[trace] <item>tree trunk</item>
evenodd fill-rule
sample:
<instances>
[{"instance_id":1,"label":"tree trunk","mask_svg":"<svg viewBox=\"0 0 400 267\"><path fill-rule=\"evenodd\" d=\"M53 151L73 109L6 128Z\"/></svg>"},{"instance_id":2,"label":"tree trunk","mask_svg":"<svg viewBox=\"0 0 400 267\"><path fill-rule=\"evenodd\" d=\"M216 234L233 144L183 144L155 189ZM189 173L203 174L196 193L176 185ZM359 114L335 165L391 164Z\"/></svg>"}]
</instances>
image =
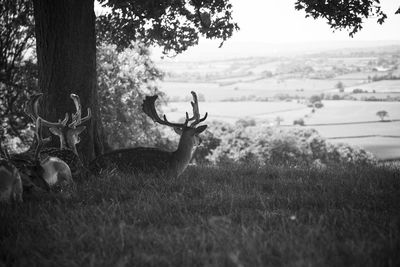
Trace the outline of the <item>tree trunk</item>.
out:
<instances>
[{"instance_id":1,"label":"tree trunk","mask_svg":"<svg viewBox=\"0 0 400 267\"><path fill-rule=\"evenodd\" d=\"M71 113L75 111L73 102L69 95L73 93L78 94L81 100L83 116L85 116L88 106L92 111L92 119L86 123L86 129L81 135L81 141L77 146L82 160L86 163L102 152L103 148L101 135L102 129L99 112L96 76L96 48L94 0L34 0L34 12L37 48L37 53L39 73L39 87L44 95L40 113L43 117L51 121L56 121L64 116L66 112ZM57 139L53 145L59 145Z\"/></svg>"}]
</instances>

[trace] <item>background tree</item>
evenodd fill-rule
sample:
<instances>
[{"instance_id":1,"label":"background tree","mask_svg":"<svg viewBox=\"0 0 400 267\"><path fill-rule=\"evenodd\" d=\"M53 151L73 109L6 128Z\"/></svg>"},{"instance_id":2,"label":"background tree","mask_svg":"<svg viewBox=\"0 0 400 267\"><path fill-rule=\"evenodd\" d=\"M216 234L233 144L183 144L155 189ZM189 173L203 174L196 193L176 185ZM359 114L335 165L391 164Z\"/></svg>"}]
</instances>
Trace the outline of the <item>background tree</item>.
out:
<instances>
[{"instance_id":1,"label":"background tree","mask_svg":"<svg viewBox=\"0 0 400 267\"><path fill-rule=\"evenodd\" d=\"M0 123L3 130L2 137L6 136L25 138L26 136L21 134L21 130L26 128L28 121L22 109L22 107L27 95L37 90L37 71L35 63L28 54L33 52L34 42L34 28L32 2L25 0L4 0L0 6L0 103Z\"/></svg>"},{"instance_id":2,"label":"background tree","mask_svg":"<svg viewBox=\"0 0 400 267\"><path fill-rule=\"evenodd\" d=\"M342 81L339 81L336 85L335 83L335 88L337 88L341 93L344 92L344 85Z\"/></svg>"},{"instance_id":3,"label":"background tree","mask_svg":"<svg viewBox=\"0 0 400 267\"><path fill-rule=\"evenodd\" d=\"M323 97L320 95L312 95L309 99L310 103L313 104L317 103L318 102L322 101Z\"/></svg>"},{"instance_id":4,"label":"background tree","mask_svg":"<svg viewBox=\"0 0 400 267\"><path fill-rule=\"evenodd\" d=\"M157 94L162 96L162 94L155 85L155 82L163 77L163 73L155 66L150 57L148 48L141 44L136 44L131 48L126 49L118 53L115 45L103 44L98 46L97 53L97 62L98 88L100 108L107 144L113 149L127 147L150 145L169 149L172 144L168 143L167 138L163 138L163 133L141 110L141 105L145 95Z\"/></svg>"},{"instance_id":5,"label":"background tree","mask_svg":"<svg viewBox=\"0 0 400 267\"><path fill-rule=\"evenodd\" d=\"M79 148L84 160L88 161L98 154L103 152L103 143L104 137L99 112L96 79L96 44L94 0L34 0L34 12L37 43L37 50L39 73L39 86L45 95L42 113L45 117L51 120L57 120L66 112L70 112L74 109L67 100L71 92L80 95L83 107L91 107L93 111L93 116L87 127ZM178 53L197 43L201 35L207 38L218 38L223 41L230 37L238 27L232 20L232 7L227 1L221 0L196 1L152 0L142 1L138 0L124 1L99 1L103 5L111 8L111 12L98 18L98 41L115 44L119 50L129 47L133 41L140 40L146 44L156 44L161 45L166 53Z\"/></svg>"},{"instance_id":6,"label":"background tree","mask_svg":"<svg viewBox=\"0 0 400 267\"><path fill-rule=\"evenodd\" d=\"M376 114L379 118L380 116L381 121L384 121L384 118L389 116L388 112L384 110L381 110L376 113Z\"/></svg>"}]
</instances>

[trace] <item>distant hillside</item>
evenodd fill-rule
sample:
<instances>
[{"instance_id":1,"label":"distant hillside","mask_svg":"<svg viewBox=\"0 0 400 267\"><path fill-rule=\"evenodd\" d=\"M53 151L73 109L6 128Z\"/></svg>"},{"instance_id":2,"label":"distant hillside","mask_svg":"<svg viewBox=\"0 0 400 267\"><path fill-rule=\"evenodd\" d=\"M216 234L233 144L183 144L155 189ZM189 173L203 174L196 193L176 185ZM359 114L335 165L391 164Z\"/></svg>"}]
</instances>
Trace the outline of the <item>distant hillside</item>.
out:
<instances>
[{"instance_id":1,"label":"distant hillside","mask_svg":"<svg viewBox=\"0 0 400 267\"><path fill-rule=\"evenodd\" d=\"M288 56L293 56L339 50L345 51L368 50L372 50L376 51L382 49L387 49L390 47L400 47L400 40L386 41L357 41L335 42L292 43L284 43L280 44L268 43L248 43L230 42L229 40L220 48L218 48L220 43L215 41L202 42L197 46L190 48L185 52L173 58L164 57L164 59L161 59L162 54L160 48L153 48L153 59L158 62L167 62L171 61L175 62L186 61L207 61L254 57Z\"/></svg>"}]
</instances>

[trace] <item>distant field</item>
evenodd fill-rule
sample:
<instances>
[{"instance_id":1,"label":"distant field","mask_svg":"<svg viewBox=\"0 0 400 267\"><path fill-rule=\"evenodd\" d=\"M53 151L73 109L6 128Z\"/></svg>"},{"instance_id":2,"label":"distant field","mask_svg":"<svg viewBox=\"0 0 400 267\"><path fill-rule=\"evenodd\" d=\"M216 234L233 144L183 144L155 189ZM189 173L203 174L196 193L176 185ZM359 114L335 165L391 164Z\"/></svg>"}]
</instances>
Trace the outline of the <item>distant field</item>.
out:
<instances>
[{"instance_id":1,"label":"distant field","mask_svg":"<svg viewBox=\"0 0 400 267\"><path fill-rule=\"evenodd\" d=\"M253 95L257 97L273 97L279 94L288 94L292 96L296 95L301 96L308 97L314 94L319 94L325 92L337 92L335 86L338 82L338 80L332 79L325 80L311 79L290 79L268 78L257 78L257 76L249 76L236 78L222 79L218 82L178 82L164 81L160 83L160 89L165 92L170 97L185 97L192 90L205 96L206 101L220 101L225 99L245 97L248 96ZM345 86L354 86L360 84L363 80L350 80L345 82Z\"/></svg>"},{"instance_id":2,"label":"distant field","mask_svg":"<svg viewBox=\"0 0 400 267\"><path fill-rule=\"evenodd\" d=\"M384 80L380 81L369 83L364 84L356 86L354 86L348 85L350 86L345 88L345 92L351 92L355 89L359 89L366 90L370 92L374 90L377 92L386 93L395 92L399 92L400 94L400 80Z\"/></svg>"},{"instance_id":3,"label":"distant field","mask_svg":"<svg viewBox=\"0 0 400 267\"><path fill-rule=\"evenodd\" d=\"M345 124L337 125L315 126L305 126L308 127L313 128L317 130L324 136L328 138L345 137L352 137L370 135L395 136L400 136L400 122L399 121L395 122L382 122L359 124Z\"/></svg>"},{"instance_id":4,"label":"distant field","mask_svg":"<svg viewBox=\"0 0 400 267\"><path fill-rule=\"evenodd\" d=\"M318 109L315 113L311 113L311 109L294 101L289 102L200 102L200 110L202 114L209 112L209 120L219 120L232 123L239 119L251 118L260 123L267 123L274 124L275 120L278 116L283 119L281 125L292 125L294 119L304 118L306 125L319 124L344 123L371 121L376 123L331 125L309 126L316 129L323 136L327 138L348 137L372 135L380 135L381 137L365 138L353 138L331 139L330 142L343 142L362 147L374 153L380 158L387 158L400 157L400 138L391 138L382 136L400 136L400 122L380 122L375 113L379 110L386 110L389 114L389 119L400 119L400 102L376 102L354 101L323 101L324 105L323 109ZM171 102L164 110L170 119L174 120L183 118L186 111L191 111L191 105L187 102Z\"/></svg>"},{"instance_id":5,"label":"distant field","mask_svg":"<svg viewBox=\"0 0 400 267\"><path fill-rule=\"evenodd\" d=\"M343 83L345 93L352 93L354 89L361 89L370 93L368 96L385 97L381 94L393 95L400 94L400 80L386 80L368 83L363 77L367 77L369 73L356 73L341 76L331 79L325 79L321 80L317 79L286 79L274 77L272 78L263 78L258 75L252 75L226 78L208 82L179 82L166 80L160 83L160 88L170 97L183 97L192 90L202 94L205 96L206 101L219 101L228 99L244 97L252 95L258 97L273 97L279 94L287 94L293 96L309 97L314 94L327 93L338 93L336 86L339 81ZM376 91L376 95L371 93ZM353 95L357 97L362 95Z\"/></svg>"},{"instance_id":6,"label":"distant field","mask_svg":"<svg viewBox=\"0 0 400 267\"><path fill-rule=\"evenodd\" d=\"M345 143L349 144L363 148L368 151L369 151L381 159L400 159L400 138L393 138L371 137L368 138L353 138L333 139L329 139L329 142L334 143Z\"/></svg>"},{"instance_id":7,"label":"distant field","mask_svg":"<svg viewBox=\"0 0 400 267\"><path fill-rule=\"evenodd\" d=\"M378 119L376 112L380 110L386 110L389 114L389 119L400 119L400 102L378 102L356 101L351 101L343 100L341 101L323 101L324 107L311 116L306 122L308 124L333 123L348 122L369 121L373 121Z\"/></svg>"},{"instance_id":8,"label":"distant field","mask_svg":"<svg viewBox=\"0 0 400 267\"><path fill-rule=\"evenodd\" d=\"M208 112L209 116L209 120L220 120L228 122L234 122L239 119L249 117L261 121L265 121L269 119L273 120L278 116L283 116L287 121L291 118L297 118L300 114L304 114L308 113L310 109L303 104L300 104L293 101L291 102L259 102L250 101L246 102L200 102L200 112L203 113ZM183 118L186 111L191 111L191 107L189 102L172 102L163 110L169 115L167 116L176 119Z\"/></svg>"},{"instance_id":9,"label":"distant field","mask_svg":"<svg viewBox=\"0 0 400 267\"><path fill-rule=\"evenodd\" d=\"M280 115L284 120L282 124L292 124L292 119L297 119L307 115L306 124L337 123L369 121L375 121L379 120L375 113L380 110L386 110L389 114L389 119L400 119L400 102L377 102L355 101L344 101L323 101L324 107L312 114L311 109L295 101L257 102L253 101L235 102L200 102L200 108L201 112L209 112L209 119L217 119L231 122L243 118L250 117L261 121L265 121L269 119L274 119ZM190 111L191 107L189 102L171 102L164 110L172 118L178 118L183 117L186 111Z\"/></svg>"}]
</instances>

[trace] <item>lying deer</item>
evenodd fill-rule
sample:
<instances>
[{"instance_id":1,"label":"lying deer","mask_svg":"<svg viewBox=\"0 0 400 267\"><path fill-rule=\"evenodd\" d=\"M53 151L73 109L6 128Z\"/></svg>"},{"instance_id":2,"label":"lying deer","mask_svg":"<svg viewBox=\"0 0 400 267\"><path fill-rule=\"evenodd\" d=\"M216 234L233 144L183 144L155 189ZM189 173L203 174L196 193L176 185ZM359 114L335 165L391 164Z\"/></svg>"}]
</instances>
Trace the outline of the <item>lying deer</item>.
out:
<instances>
[{"instance_id":1,"label":"lying deer","mask_svg":"<svg viewBox=\"0 0 400 267\"><path fill-rule=\"evenodd\" d=\"M35 128L35 151L33 157L28 154L24 153L11 155L9 160L17 167L21 175L24 191L29 191L33 188L37 188L38 187L47 191L50 191L50 187L55 185L56 183L61 184L72 184L73 182L71 172L69 166L62 160L56 157L48 156L42 159L40 155L43 145L43 141L41 132L42 124L42 120L37 117Z\"/></svg>"},{"instance_id":2,"label":"lying deer","mask_svg":"<svg viewBox=\"0 0 400 267\"><path fill-rule=\"evenodd\" d=\"M80 125L91 119L91 110L88 108L86 117L82 118L81 106L79 97L74 94L70 95L75 105L76 113L71 115L71 122L68 124L69 115L65 113L65 118L56 122L51 122L44 119L38 115L38 102L42 95L43 94L36 94L30 98L26 104L25 113L35 122L37 118L41 119L43 126L47 127L51 133L55 135L59 138L60 144L60 148L51 147L45 148L41 151L41 155L44 157L50 156L59 158L67 163L71 170L73 177L77 178L86 175L87 171L79 157L76 146L80 141L79 134L83 132L86 127Z\"/></svg>"},{"instance_id":3,"label":"lying deer","mask_svg":"<svg viewBox=\"0 0 400 267\"><path fill-rule=\"evenodd\" d=\"M177 150L172 152L161 150L157 148L140 147L116 150L102 155L98 157L90 163L89 167L92 171L97 172L101 169L109 167L115 167L122 171L127 171L151 173L157 172L170 177L178 177L186 168L190 161L195 148L200 141L199 134L207 128L208 125L196 126L207 118L207 112L203 118L200 118L197 96L195 92L191 92L193 97L193 102L191 102L193 110L193 117L190 118L186 111L186 118L184 123L170 123L164 115L162 120L158 115L155 106L155 102L158 97L157 95L151 96L147 96L143 102L142 107L143 112L151 118L154 122L171 127L181 136L179 142Z\"/></svg>"}]
</instances>

